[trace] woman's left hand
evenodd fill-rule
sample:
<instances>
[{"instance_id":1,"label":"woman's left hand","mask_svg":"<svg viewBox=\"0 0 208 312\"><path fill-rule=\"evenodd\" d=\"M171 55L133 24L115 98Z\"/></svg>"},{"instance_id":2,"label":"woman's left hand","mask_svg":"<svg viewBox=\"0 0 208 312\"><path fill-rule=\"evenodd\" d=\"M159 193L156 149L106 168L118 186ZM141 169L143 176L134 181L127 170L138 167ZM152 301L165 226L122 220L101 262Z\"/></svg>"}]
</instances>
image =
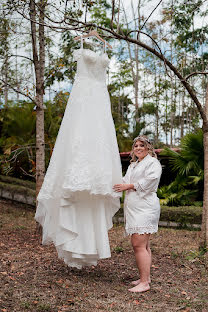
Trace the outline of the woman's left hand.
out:
<instances>
[{"instance_id":1,"label":"woman's left hand","mask_svg":"<svg viewBox=\"0 0 208 312\"><path fill-rule=\"evenodd\" d=\"M134 185L132 184L117 184L113 186L114 191L116 192L120 192L125 191L130 189L134 189Z\"/></svg>"}]
</instances>

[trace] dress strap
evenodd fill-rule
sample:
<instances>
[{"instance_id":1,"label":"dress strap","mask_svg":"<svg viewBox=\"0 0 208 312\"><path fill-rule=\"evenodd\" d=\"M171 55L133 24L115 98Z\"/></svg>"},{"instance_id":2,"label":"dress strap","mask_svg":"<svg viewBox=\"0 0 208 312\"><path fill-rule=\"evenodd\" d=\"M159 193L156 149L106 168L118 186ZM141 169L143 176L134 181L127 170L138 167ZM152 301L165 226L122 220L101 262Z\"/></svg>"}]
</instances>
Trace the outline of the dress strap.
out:
<instances>
[{"instance_id":1,"label":"dress strap","mask_svg":"<svg viewBox=\"0 0 208 312\"><path fill-rule=\"evenodd\" d=\"M83 49L83 36L81 34L81 49Z\"/></svg>"}]
</instances>

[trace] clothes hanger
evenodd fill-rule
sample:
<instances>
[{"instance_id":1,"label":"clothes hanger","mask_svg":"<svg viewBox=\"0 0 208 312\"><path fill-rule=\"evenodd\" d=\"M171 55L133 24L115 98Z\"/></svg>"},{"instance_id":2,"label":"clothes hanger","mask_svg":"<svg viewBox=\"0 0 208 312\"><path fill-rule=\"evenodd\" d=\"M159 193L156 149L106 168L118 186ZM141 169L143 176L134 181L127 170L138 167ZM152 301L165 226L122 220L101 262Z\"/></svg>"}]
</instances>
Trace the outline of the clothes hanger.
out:
<instances>
[{"instance_id":1,"label":"clothes hanger","mask_svg":"<svg viewBox=\"0 0 208 312\"><path fill-rule=\"evenodd\" d=\"M112 49L112 46L100 36L96 30L91 30L89 33L84 35L75 37L74 40L80 40L82 38L95 37L99 40L103 42L106 47L107 44L108 48Z\"/></svg>"}]
</instances>

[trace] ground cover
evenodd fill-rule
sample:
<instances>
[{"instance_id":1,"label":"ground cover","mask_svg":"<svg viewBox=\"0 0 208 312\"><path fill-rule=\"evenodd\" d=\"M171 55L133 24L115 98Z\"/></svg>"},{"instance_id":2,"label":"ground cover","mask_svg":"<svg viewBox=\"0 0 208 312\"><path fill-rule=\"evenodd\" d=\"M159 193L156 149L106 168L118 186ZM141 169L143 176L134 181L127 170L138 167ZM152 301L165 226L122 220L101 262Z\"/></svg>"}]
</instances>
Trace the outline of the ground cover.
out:
<instances>
[{"instance_id":1,"label":"ground cover","mask_svg":"<svg viewBox=\"0 0 208 312\"><path fill-rule=\"evenodd\" d=\"M24 205L0 199L0 246L1 250L0 283L0 312L22 312L26 311L35 312L42 311L61 312L78 311L82 312L101 311L161 311L208 312L208 275L206 269L206 259L202 252L198 251L199 231L178 230L161 228L157 234L152 236L151 244L153 254L152 277L152 289L144 294L134 294L127 292L131 281L137 277L134 256L128 238L123 237L123 226L116 226L109 232L112 252L112 258L100 261L97 267L84 268L83 270L72 269L68 267L59 259L53 246L41 246L39 237L35 232L34 212Z\"/></svg>"}]
</instances>

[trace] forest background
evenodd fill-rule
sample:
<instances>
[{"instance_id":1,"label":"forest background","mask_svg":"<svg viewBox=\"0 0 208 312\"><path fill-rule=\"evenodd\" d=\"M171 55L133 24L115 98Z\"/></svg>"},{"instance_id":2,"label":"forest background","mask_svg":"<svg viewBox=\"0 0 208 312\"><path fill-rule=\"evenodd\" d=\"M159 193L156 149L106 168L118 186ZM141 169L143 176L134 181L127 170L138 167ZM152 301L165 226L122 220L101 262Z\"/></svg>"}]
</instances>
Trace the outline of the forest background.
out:
<instances>
[{"instance_id":1,"label":"forest background","mask_svg":"<svg viewBox=\"0 0 208 312\"><path fill-rule=\"evenodd\" d=\"M107 41L113 45L113 49L107 52L112 61L108 73L107 80L120 152L129 151L134 137L140 134L148 135L151 139L155 148L180 146L181 142L185 152L183 159L170 150L166 151L173 159L173 166L176 172L172 184L161 188L159 194L166 204L188 204L194 199L198 204L202 203L203 187L203 138L201 130L202 124L198 111L195 104L176 76L170 74L164 64L151 53L128 41L116 41L103 33ZM27 6L30 1L3 1L1 5L0 42L0 81L1 85L0 92L0 129L1 133L0 144L1 174L34 180L36 171L36 105L34 100L36 91L35 71L31 38L31 26L26 14ZM200 73L189 76L189 83L194 89L201 103L205 106L206 94L207 76L201 73L206 72L208 57L207 45L208 23L207 13L208 9L207 1L166 0L168 1L118 1L114 2L117 21L124 33L136 29L140 29L147 34L133 34L133 37L145 39L153 48L157 42L164 56L179 68L182 75L188 77L191 73ZM45 139L46 167L47 167L70 93L76 70L76 64L73 59L73 51L80 47L80 42L74 41L76 29L71 31L57 27L46 27L44 35L44 92L43 96L45 113L45 123L44 127ZM90 16L90 20L94 23L109 28L111 23L112 1L59 1L55 4L52 0L44 3L48 5L46 12L48 19L52 18L54 23L59 19L59 14L64 8L72 17L85 19ZM84 47L102 50L96 43L87 41ZM42 35L39 31L38 38Z\"/></svg>"}]
</instances>

